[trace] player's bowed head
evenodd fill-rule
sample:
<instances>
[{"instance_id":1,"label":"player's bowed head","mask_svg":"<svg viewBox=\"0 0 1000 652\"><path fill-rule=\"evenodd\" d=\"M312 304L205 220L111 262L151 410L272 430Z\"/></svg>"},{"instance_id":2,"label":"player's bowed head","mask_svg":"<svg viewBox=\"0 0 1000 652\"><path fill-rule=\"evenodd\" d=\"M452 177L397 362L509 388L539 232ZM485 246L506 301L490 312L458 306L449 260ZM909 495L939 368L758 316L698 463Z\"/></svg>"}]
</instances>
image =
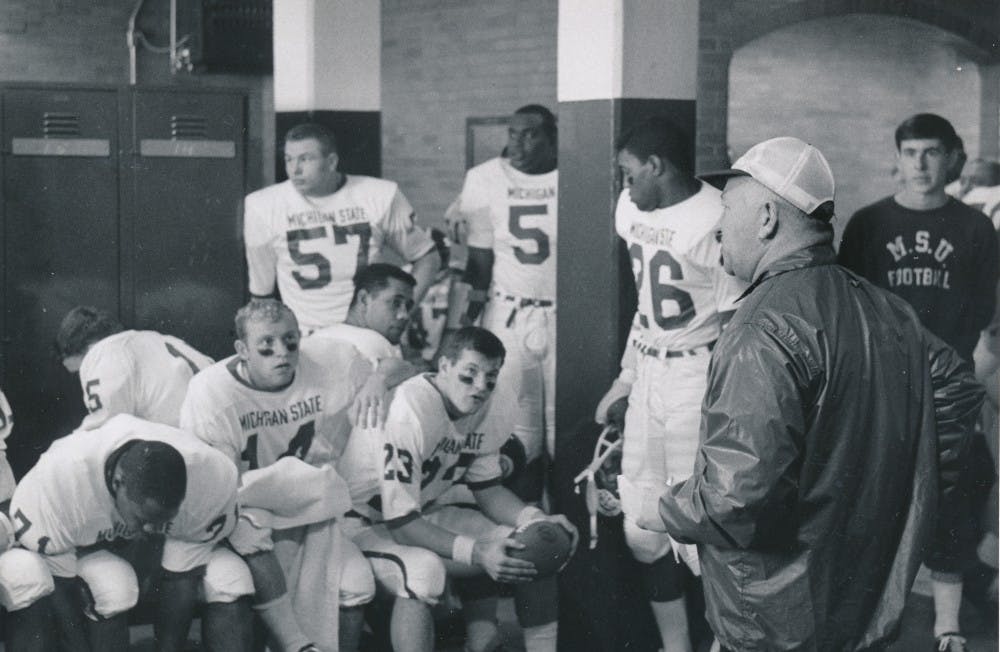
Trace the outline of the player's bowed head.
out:
<instances>
[{"instance_id":1,"label":"player's bowed head","mask_svg":"<svg viewBox=\"0 0 1000 652\"><path fill-rule=\"evenodd\" d=\"M70 310L64 317L57 332L55 346L64 367L71 373L77 373L86 354L93 345L106 338L125 329L108 311L92 306L77 306Z\"/></svg>"},{"instance_id":2,"label":"player's bowed head","mask_svg":"<svg viewBox=\"0 0 1000 652\"><path fill-rule=\"evenodd\" d=\"M162 526L176 516L186 493L186 467L181 453L167 443L157 441L131 440L122 445L111 455L115 458L110 486L116 510L131 531L137 532Z\"/></svg>"},{"instance_id":3,"label":"player's bowed head","mask_svg":"<svg viewBox=\"0 0 1000 652\"><path fill-rule=\"evenodd\" d=\"M238 311L235 318L235 330L237 337L234 346L239 359L237 370L243 380L255 388L269 391L286 387L293 381L298 363L300 335L297 319L292 311L277 299L253 299Z\"/></svg>"},{"instance_id":4,"label":"player's bowed head","mask_svg":"<svg viewBox=\"0 0 1000 652\"><path fill-rule=\"evenodd\" d=\"M449 416L454 419L473 413L485 404L495 388L498 375L506 354L503 344L492 332L479 327L467 326L449 334L442 346L438 362L438 372L431 380L444 399Z\"/></svg>"}]
</instances>

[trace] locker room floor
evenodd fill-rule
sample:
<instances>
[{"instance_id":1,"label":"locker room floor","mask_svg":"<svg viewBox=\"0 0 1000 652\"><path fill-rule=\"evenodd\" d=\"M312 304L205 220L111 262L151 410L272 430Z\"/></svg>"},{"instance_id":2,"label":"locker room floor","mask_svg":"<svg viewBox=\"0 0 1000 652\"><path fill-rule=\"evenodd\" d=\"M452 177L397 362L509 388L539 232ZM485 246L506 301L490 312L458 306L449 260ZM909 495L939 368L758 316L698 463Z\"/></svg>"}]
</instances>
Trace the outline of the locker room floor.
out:
<instances>
[{"instance_id":1,"label":"locker room floor","mask_svg":"<svg viewBox=\"0 0 1000 652\"><path fill-rule=\"evenodd\" d=\"M890 652L930 651L931 647L931 633L933 622L933 609L928 578L922 573L918 578L905 611L900 639L890 648ZM969 649L975 652L998 652L997 614L993 614L992 620L973 605L966 601L962 609L962 627L969 639ZM502 600L500 604L499 617L507 652L523 652L512 600ZM152 626L145 625L132 628L132 652L152 652ZM450 645L437 648L439 652L461 652L461 645ZM192 627L192 651L197 650L197 627ZM0 643L0 652L5 650Z\"/></svg>"}]
</instances>

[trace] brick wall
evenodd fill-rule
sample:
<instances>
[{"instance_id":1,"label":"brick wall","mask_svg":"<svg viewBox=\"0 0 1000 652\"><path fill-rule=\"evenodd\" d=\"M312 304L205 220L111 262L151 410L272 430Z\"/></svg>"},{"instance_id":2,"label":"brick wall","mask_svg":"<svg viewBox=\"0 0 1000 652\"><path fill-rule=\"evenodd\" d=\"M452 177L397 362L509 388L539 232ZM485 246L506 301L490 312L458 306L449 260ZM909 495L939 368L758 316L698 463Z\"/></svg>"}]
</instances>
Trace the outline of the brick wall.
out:
<instances>
[{"instance_id":1,"label":"brick wall","mask_svg":"<svg viewBox=\"0 0 1000 652\"><path fill-rule=\"evenodd\" d=\"M126 38L127 22L135 3L123 0L1 0L0 5L0 83L17 82L49 82L103 85L127 85L129 80L129 58ZM271 78L267 76L207 74L170 74L167 55L153 53L139 48L137 61L138 83L144 85L237 88L248 91L248 185L258 187L273 178L273 96ZM136 24L156 46L169 43L169 0L147 0Z\"/></svg>"},{"instance_id":2,"label":"brick wall","mask_svg":"<svg viewBox=\"0 0 1000 652\"><path fill-rule=\"evenodd\" d=\"M728 86L730 58L735 49L774 30L805 21L851 14L887 15L916 20L936 27L957 37L968 54L982 62L997 63L1000 59L1000 5L994 0L757 0L750 2L739 0L700 0L700 48L699 56L697 162L699 169L713 169L726 165L727 112L729 107Z\"/></svg>"},{"instance_id":3,"label":"brick wall","mask_svg":"<svg viewBox=\"0 0 1000 652\"><path fill-rule=\"evenodd\" d=\"M796 135L818 146L831 163L837 182L838 231L855 210L894 191L891 175L895 154L894 131L899 122L915 112L936 112L949 119L965 142L970 159L978 155L980 78L977 65L958 52L951 38L937 28L916 21L887 16L853 15L802 22L774 31L736 50L729 68L728 141L737 157L758 141L780 135Z\"/></svg>"},{"instance_id":4,"label":"brick wall","mask_svg":"<svg viewBox=\"0 0 1000 652\"><path fill-rule=\"evenodd\" d=\"M439 224L447 207L460 190L465 169L465 118L504 115L527 103L541 103L556 110L556 66L557 0L382 0L382 108L383 176L399 182L424 224Z\"/></svg>"}]
</instances>

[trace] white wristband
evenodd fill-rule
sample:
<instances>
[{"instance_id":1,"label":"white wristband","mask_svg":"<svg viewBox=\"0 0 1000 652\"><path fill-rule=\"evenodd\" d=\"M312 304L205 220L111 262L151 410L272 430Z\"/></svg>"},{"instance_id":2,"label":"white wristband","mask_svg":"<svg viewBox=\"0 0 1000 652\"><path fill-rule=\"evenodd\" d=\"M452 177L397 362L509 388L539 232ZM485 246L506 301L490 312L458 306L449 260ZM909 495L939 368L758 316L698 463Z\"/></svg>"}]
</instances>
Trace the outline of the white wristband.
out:
<instances>
[{"instance_id":1,"label":"white wristband","mask_svg":"<svg viewBox=\"0 0 1000 652\"><path fill-rule=\"evenodd\" d=\"M545 518L545 512L537 507L529 505L522 509L517 516L515 522L516 526L519 527L534 520Z\"/></svg>"},{"instance_id":2,"label":"white wristband","mask_svg":"<svg viewBox=\"0 0 1000 652\"><path fill-rule=\"evenodd\" d=\"M451 556L454 561L468 565L473 565L473 551L476 541L473 537L459 535L454 538L452 549L452 554Z\"/></svg>"}]
</instances>

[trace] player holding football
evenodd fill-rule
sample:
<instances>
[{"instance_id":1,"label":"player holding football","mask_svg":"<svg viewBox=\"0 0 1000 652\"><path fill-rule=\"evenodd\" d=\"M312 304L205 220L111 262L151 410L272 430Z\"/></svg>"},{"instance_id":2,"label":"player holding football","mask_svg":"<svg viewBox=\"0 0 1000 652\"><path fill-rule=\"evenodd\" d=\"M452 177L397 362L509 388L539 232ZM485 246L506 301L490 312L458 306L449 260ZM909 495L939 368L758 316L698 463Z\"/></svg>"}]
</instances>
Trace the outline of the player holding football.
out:
<instances>
[{"instance_id":1,"label":"player holding football","mask_svg":"<svg viewBox=\"0 0 1000 652\"><path fill-rule=\"evenodd\" d=\"M182 408L181 422L240 466L245 483L248 472L266 468L282 458L294 456L315 467L337 461L352 431L348 413L353 397L371 372L369 364L347 345L318 340L301 341L297 320L288 307L274 299L254 300L236 312L236 354L209 367L194 378ZM283 652L298 652L317 649L304 632L313 625L296 619L289 590L293 589L273 549L276 537L305 539L305 531L273 531L242 518L230 542L250 566L256 589L256 609ZM362 608L375 594L370 566L357 548L345 540L341 548L339 649L346 652L357 649L362 625ZM291 482L281 489L290 496L303 489ZM262 507L254 504L241 504L242 508Z\"/></svg>"},{"instance_id":2,"label":"player holding football","mask_svg":"<svg viewBox=\"0 0 1000 652\"><path fill-rule=\"evenodd\" d=\"M140 584L131 565L112 551L119 542L156 533L165 534L155 627L158 650L183 650L199 590L204 575L225 570L232 553L215 545L232 531L236 521L237 470L225 457L185 431L120 414L94 430L80 430L56 441L19 483L9 506L18 546L0 555L0 595L7 610L7 649L26 651L54 649L57 635L63 650L126 650L128 646L127 611L136 604ZM250 640L249 611L205 630L211 650L243 650Z\"/></svg>"},{"instance_id":3,"label":"player holding football","mask_svg":"<svg viewBox=\"0 0 1000 652\"><path fill-rule=\"evenodd\" d=\"M64 366L71 373L79 373L85 404L89 412L80 426L86 430L98 427L117 414L131 414L147 420L174 426L178 426L180 410L190 379L200 370L212 364L212 360L178 338L153 331L126 330L107 311L89 306L79 306L66 313L55 340Z\"/></svg>"},{"instance_id":4,"label":"player holding football","mask_svg":"<svg viewBox=\"0 0 1000 652\"><path fill-rule=\"evenodd\" d=\"M725 273L720 263L721 248L716 236L722 211L719 190L694 178L687 136L665 118L650 118L625 133L619 143L618 162L626 187L619 199L615 214L615 230L628 246L638 295L638 306L621 364L622 371L598 406L596 420L617 422L623 433L622 473L631 483L660 486L688 478L693 471L709 358L715 342L734 308L732 304L744 287ZM650 600L665 652L691 651L684 597L684 566L676 559L667 535L641 530L626 520L625 538L637 561L650 567L643 575L645 592Z\"/></svg>"},{"instance_id":5,"label":"player holding football","mask_svg":"<svg viewBox=\"0 0 1000 652\"><path fill-rule=\"evenodd\" d=\"M555 440L555 380L557 193L557 128L555 116L542 105L527 105L516 110L509 121L506 156L495 158L468 170L461 193L454 206L458 221L466 220L468 252L464 282L454 283L449 304L448 328L475 323L482 313L483 326L499 336L508 354L499 381L516 389L517 396L515 434L522 443L535 480L519 492L520 497L537 502L541 497L544 450L553 457Z\"/></svg>"},{"instance_id":6,"label":"player holding football","mask_svg":"<svg viewBox=\"0 0 1000 652\"><path fill-rule=\"evenodd\" d=\"M565 528L576 542L576 530L562 515L546 516L540 509L526 504L501 485L499 450L510 428L493 420L504 416L487 410L504 358L504 347L495 335L479 327L466 327L446 337L436 373L418 375L397 386L386 421L380 446L358 436L351 439L341 465L351 489L354 511L344 526L371 561L379 588L395 598L391 628L392 645L397 652L433 650L431 607L443 594L446 574L459 579L467 623L467 650L494 650L498 644L495 596L486 579L517 584L517 608L528 652L555 651L556 627L555 577L536 581L534 564L511 556L510 549L523 547L506 538L513 528L538 519L549 520ZM435 501L457 482L467 482L480 509L467 509L454 505L435 506Z\"/></svg>"},{"instance_id":7,"label":"player holding football","mask_svg":"<svg viewBox=\"0 0 1000 652\"><path fill-rule=\"evenodd\" d=\"M321 327L343 322L353 293L352 277L372 260L376 260L385 244L413 266L413 274L417 281L415 293L418 302L432 282L441 262L430 235L414 224L414 210L393 181L338 172L339 159L333 134L321 125L306 123L290 128L284 139L285 165L289 180L251 193L244 202L244 233L251 295L268 298L279 291L283 302L293 310L305 335Z\"/></svg>"}]
</instances>

